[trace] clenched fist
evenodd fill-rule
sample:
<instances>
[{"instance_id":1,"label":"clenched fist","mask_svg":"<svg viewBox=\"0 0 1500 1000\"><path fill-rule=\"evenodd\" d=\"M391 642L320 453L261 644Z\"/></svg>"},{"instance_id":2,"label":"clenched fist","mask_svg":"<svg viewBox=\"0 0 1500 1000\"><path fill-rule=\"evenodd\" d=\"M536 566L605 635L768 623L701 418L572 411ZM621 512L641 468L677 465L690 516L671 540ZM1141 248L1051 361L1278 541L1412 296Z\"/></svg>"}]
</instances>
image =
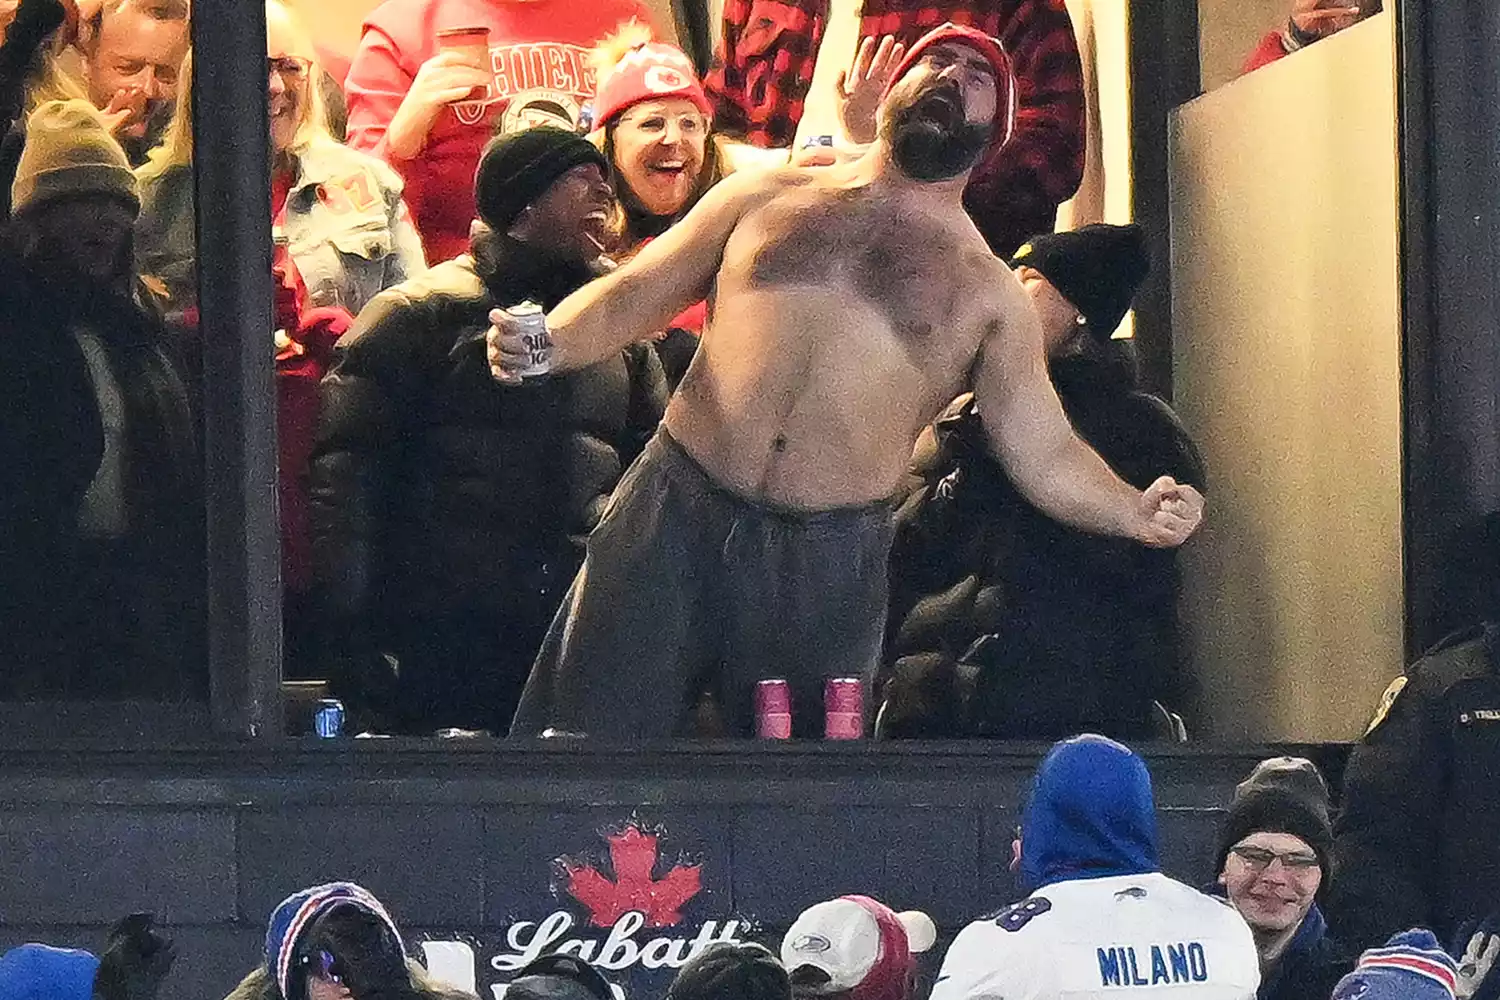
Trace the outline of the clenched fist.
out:
<instances>
[{"instance_id":1,"label":"clenched fist","mask_svg":"<svg viewBox=\"0 0 1500 1000\"><path fill-rule=\"evenodd\" d=\"M1179 546L1195 532L1202 521L1205 502L1201 493L1190 485L1180 484L1170 477L1160 477L1141 494L1137 510L1139 520L1134 537L1144 545L1155 548L1167 548Z\"/></svg>"}]
</instances>

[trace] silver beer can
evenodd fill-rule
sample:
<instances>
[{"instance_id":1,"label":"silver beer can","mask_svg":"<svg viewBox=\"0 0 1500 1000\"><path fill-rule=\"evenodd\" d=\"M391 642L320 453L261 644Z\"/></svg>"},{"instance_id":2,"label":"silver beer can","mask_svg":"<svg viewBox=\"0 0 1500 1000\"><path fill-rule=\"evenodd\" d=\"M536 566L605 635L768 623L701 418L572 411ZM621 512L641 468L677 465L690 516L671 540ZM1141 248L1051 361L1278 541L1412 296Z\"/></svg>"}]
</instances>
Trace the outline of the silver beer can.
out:
<instances>
[{"instance_id":1,"label":"silver beer can","mask_svg":"<svg viewBox=\"0 0 1500 1000\"><path fill-rule=\"evenodd\" d=\"M544 309L536 303L527 301L504 310L524 327L522 334L528 356L528 364L518 373L522 379L535 378L551 373L553 345L546 326Z\"/></svg>"}]
</instances>

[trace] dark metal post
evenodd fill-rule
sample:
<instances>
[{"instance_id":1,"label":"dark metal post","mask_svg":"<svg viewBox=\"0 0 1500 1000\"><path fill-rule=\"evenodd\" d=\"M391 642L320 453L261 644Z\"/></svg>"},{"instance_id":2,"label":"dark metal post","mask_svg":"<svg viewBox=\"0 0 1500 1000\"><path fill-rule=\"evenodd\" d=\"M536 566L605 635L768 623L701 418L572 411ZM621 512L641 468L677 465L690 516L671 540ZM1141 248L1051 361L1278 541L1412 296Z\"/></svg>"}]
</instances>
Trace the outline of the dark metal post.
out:
<instances>
[{"instance_id":1,"label":"dark metal post","mask_svg":"<svg viewBox=\"0 0 1500 1000\"><path fill-rule=\"evenodd\" d=\"M1403 321L1404 512L1407 648L1412 657L1453 628L1496 613L1494 588L1500 567L1475 564L1494 549L1485 520L1500 508L1500 303L1500 111L1500 8L1481 0L1447 3L1401 0L1397 6L1401 172L1401 250Z\"/></svg>"},{"instance_id":2,"label":"dark metal post","mask_svg":"<svg viewBox=\"0 0 1500 1000\"><path fill-rule=\"evenodd\" d=\"M201 322L204 364L211 699L215 728L222 733L256 738L277 735L281 727L279 687L281 638L276 446L271 334L273 328L264 8L258 0L196 0L193 11L195 167Z\"/></svg>"},{"instance_id":3,"label":"dark metal post","mask_svg":"<svg viewBox=\"0 0 1500 1000\"><path fill-rule=\"evenodd\" d=\"M1170 208L1168 123L1171 111L1200 94L1198 0L1129 0L1133 209L1134 219L1142 228L1154 266L1135 298L1136 341L1144 387L1170 399L1172 388L1172 310L1170 268Z\"/></svg>"}]
</instances>

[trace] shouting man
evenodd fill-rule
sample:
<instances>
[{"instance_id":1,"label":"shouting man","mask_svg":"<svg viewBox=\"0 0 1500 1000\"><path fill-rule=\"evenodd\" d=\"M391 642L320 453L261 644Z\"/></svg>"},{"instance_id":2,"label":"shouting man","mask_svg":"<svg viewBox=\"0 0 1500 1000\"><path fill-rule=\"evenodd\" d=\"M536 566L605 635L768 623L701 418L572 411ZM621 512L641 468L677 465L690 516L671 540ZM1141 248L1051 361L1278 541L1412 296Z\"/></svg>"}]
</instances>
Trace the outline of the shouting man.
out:
<instances>
[{"instance_id":1,"label":"shouting man","mask_svg":"<svg viewBox=\"0 0 1500 1000\"><path fill-rule=\"evenodd\" d=\"M655 440L625 476L543 646L512 728L512 736L555 732L617 738L662 737L685 731L702 696L715 698L732 733L750 733L752 690L761 678L786 678L793 693L795 734L811 734L825 677L872 677L882 640L894 494L918 433L961 388L973 383L992 445L1021 490L1038 506L1065 523L1162 547L1183 543L1202 519L1202 496L1164 477L1143 493L1122 482L1072 431L1049 381L1038 321L1020 284L989 249L962 209L962 193L970 172L998 152L1013 124L1012 77L1000 45L979 31L945 24L915 44L881 103L879 139L861 159L841 166L734 175L711 190L689 215L620 270L570 296L547 316L555 372L596 363L658 330L685 307L713 294L704 339ZM501 311L491 313L490 360L497 379L516 382L528 363L522 325Z\"/></svg>"}]
</instances>

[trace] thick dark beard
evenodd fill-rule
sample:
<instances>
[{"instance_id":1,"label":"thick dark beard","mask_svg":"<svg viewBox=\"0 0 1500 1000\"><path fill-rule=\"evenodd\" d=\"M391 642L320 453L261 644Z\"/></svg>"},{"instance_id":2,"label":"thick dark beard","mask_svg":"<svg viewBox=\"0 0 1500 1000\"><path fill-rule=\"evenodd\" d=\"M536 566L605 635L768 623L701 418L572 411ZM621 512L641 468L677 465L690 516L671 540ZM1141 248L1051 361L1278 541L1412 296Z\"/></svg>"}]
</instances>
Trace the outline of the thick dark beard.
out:
<instances>
[{"instance_id":1,"label":"thick dark beard","mask_svg":"<svg viewBox=\"0 0 1500 1000\"><path fill-rule=\"evenodd\" d=\"M937 182L951 179L972 168L987 145L992 131L993 125L969 123L964 119L962 101L956 87L942 87L925 93L887 120L887 137L894 162L905 175L919 182Z\"/></svg>"}]
</instances>

